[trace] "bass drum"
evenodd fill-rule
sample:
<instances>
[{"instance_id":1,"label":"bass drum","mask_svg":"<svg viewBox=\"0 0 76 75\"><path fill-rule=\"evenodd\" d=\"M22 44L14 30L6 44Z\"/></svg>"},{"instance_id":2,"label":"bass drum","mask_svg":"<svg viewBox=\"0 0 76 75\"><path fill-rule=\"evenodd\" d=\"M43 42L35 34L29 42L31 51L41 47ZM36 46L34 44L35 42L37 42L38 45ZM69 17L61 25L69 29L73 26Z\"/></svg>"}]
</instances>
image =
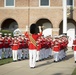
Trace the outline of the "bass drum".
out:
<instances>
[{"instance_id":1,"label":"bass drum","mask_svg":"<svg viewBox=\"0 0 76 75\"><path fill-rule=\"evenodd\" d=\"M43 30L43 34L45 38L46 37L50 35L52 36L52 28L47 28Z\"/></svg>"}]
</instances>

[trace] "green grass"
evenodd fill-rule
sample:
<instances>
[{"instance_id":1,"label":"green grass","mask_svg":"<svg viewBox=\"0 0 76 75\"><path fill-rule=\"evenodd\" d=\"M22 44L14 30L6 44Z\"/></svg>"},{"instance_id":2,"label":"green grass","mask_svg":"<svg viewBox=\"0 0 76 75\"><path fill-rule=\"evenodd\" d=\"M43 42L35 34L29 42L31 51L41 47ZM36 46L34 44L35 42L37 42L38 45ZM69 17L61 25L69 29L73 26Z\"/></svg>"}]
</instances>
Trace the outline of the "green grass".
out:
<instances>
[{"instance_id":1,"label":"green grass","mask_svg":"<svg viewBox=\"0 0 76 75\"><path fill-rule=\"evenodd\" d=\"M12 62L12 58L6 58L8 59L4 59L0 60L0 65L2 65Z\"/></svg>"},{"instance_id":2,"label":"green grass","mask_svg":"<svg viewBox=\"0 0 76 75\"><path fill-rule=\"evenodd\" d=\"M75 68L72 74L72 75L76 75L76 68Z\"/></svg>"}]
</instances>

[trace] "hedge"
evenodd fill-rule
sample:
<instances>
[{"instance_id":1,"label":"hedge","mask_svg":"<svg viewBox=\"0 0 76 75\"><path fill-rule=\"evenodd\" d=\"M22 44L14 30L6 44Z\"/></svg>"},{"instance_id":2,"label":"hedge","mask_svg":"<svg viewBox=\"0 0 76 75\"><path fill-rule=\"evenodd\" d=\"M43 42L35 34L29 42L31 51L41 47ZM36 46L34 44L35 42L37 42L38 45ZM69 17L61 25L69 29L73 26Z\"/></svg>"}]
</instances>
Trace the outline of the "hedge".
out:
<instances>
[{"instance_id":1,"label":"hedge","mask_svg":"<svg viewBox=\"0 0 76 75\"><path fill-rule=\"evenodd\" d=\"M13 32L8 30L0 30L0 31L2 34L3 37L5 33L8 35L10 33L13 38Z\"/></svg>"}]
</instances>

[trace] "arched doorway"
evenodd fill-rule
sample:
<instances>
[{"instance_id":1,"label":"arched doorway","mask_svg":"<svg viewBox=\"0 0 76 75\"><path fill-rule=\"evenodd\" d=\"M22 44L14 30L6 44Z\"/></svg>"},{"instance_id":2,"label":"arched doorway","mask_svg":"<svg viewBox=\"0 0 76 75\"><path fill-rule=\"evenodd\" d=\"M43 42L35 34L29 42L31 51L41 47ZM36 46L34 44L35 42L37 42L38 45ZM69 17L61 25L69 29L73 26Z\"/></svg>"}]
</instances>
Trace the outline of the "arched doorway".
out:
<instances>
[{"instance_id":1,"label":"arched doorway","mask_svg":"<svg viewBox=\"0 0 76 75\"><path fill-rule=\"evenodd\" d=\"M75 27L76 23L73 19L67 19L67 33L69 44L68 42L68 47L72 47L73 41L75 39L76 31L76 25ZM63 20L60 24L59 28L60 28L59 34L63 34Z\"/></svg>"},{"instance_id":2,"label":"arched doorway","mask_svg":"<svg viewBox=\"0 0 76 75\"><path fill-rule=\"evenodd\" d=\"M13 31L18 28L18 24L14 19L10 18L9 18L5 20L4 20L2 24L1 25L1 30L8 30Z\"/></svg>"},{"instance_id":3,"label":"arched doorway","mask_svg":"<svg viewBox=\"0 0 76 75\"><path fill-rule=\"evenodd\" d=\"M52 29L53 27L51 22L49 21L51 20L46 19L42 18L44 19L40 19L36 22L37 26L42 26L43 35L46 37L46 36L51 35L52 37Z\"/></svg>"}]
</instances>

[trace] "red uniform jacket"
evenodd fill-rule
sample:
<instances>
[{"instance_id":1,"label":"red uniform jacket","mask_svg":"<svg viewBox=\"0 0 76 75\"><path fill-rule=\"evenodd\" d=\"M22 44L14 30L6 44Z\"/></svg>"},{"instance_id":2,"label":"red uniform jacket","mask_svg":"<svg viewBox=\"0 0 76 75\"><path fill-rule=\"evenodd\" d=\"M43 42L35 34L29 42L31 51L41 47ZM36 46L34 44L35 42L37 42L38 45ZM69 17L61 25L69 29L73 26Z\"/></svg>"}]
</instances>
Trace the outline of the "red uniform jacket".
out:
<instances>
[{"instance_id":1,"label":"red uniform jacket","mask_svg":"<svg viewBox=\"0 0 76 75\"><path fill-rule=\"evenodd\" d=\"M74 45L73 48L74 51L76 51L76 45Z\"/></svg>"},{"instance_id":2,"label":"red uniform jacket","mask_svg":"<svg viewBox=\"0 0 76 75\"><path fill-rule=\"evenodd\" d=\"M0 41L0 49L3 48L3 38L1 36Z\"/></svg>"},{"instance_id":3,"label":"red uniform jacket","mask_svg":"<svg viewBox=\"0 0 76 75\"><path fill-rule=\"evenodd\" d=\"M36 42L38 38L39 37L43 34L41 33L37 34L32 34L32 35L33 38ZM36 45L35 47L31 41L30 41L29 45L29 49L32 50L36 49ZM29 34L25 33L26 37L28 37L29 39Z\"/></svg>"},{"instance_id":4,"label":"red uniform jacket","mask_svg":"<svg viewBox=\"0 0 76 75\"><path fill-rule=\"evenodd\" d=\"M45 48L48 49L49 47L49 41L47 39L45 42Z\"/></svg>"},{"instance_id":5,"label":"red uniform jacket","mask_svg":"<svg viewBox=\"0 0 76 75\"><path fill-rule=\"evenodd\" d=\"M53 47L52 46L52 40L49 40L49 48Z\"/></svg>"},{"instance_id":6,"label":"red uniform jacket","mask_svg":"<svg viewBox=\"0 0 76 75\"><path fill-rule=\"evenodd\" d=\"M37 45L37 50L40 51L41 47L41 39L38 39L37 42L38 42Z\"/></svg>"},{"instance_id":7,"label":"red uniform jacket","mask_svg":"<svg viewBox=\"0 0 76 75\"><path fill-rule=\"evenodd\" d=\"M8 37L9 48L11 48L12 38L10 38Z\"/></svg>"},{"instance_id":8,"label":"red uniform jacket","mask_svg":"<svg viewBox=\"0 0 76 75\"><path fill-rule=\"evenodd\" d=\"M18 50L18 46L19 48L18 44L18 40L17 39L13 39L12 42L12 50Z\"/></svg>"},{"instance_id":9,"label":"red uniform jacket","mask_svg":"<svg viewBox=\"0 0 76 75\"><path fill-rule=\"evenodd\" d=\"M76 39L74 40L73 41L73 50L76 51Z\"/></svg>"},{"instance_id":10,"label":"red uniform jacket","mask_svg":"<svg viewBox=\"0 0 76 75\"><path fill-rule=\"evenodd\" d=\"M18 43L19 49L22 49L22 38L18 38Z\"/></svg>"},{"instance_id":11,"label":"red uniform jacket","mask_svg":"<svg viewBox=\"0 0 76 75\"><path fill-rule=\"evenodd\" d=\"M4 48L9 48L9 43L8 38L4 38Z\"/></svg>"},{"instance_id":12,"label":"red uniform jacket","mask_svg":"<svg viewBox=\"0 0 76 75\"><path fill-rule=\"evenodd\" d=\"M56 41L55 40L55 45L53 47L53 51L59 52L60 50L60 44Z\"/></svg>"},{"instance_id":13,"label":"red uniform jacket","mask_svg":"<svg viewBox=\"0 0 76 75\"><path fill-rule=\"evenodd\" d=\"M28 40L24 38L22 41L22 47L23 49L28 48Z\"/></svg>"},{"instance_id":14,"label":"red uniform jacket","mask_svg":"<svg viewBox=\"0 0 76 75\"><path fill-rule=\"evenodd\" d=\"M73 45L76 45L76 39L74 40L73 41Z\"/></svg>"}]
</instances>

